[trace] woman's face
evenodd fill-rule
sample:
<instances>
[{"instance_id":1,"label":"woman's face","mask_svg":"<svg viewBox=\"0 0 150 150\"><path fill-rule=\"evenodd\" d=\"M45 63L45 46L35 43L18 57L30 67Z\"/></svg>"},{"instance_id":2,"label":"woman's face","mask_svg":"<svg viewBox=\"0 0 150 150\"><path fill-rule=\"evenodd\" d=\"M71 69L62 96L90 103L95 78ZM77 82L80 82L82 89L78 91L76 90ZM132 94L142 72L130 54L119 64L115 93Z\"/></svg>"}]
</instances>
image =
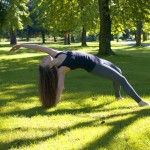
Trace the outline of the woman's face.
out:
<instances>
[{"instance_id":1,"label":"woman's face","mask_svg":"<svg viewBox=\"0 0 150 150\"><path fill-rule=\"evenodd\" d=\"M50 56L45 57L41 62L40 65L44 67L49 66L51 69L53 66L53 62L52 64L53 58Z\"/></svg>"}]
</instances>

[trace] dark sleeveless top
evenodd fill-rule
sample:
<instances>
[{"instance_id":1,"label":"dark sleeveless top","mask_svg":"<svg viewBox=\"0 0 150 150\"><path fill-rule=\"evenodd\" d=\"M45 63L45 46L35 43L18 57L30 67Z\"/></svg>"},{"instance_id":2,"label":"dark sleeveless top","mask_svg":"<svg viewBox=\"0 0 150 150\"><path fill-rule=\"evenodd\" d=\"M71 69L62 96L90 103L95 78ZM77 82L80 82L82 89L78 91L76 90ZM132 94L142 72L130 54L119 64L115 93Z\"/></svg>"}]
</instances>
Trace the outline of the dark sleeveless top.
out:
<instances>
[{"instance_id":1,"label":"dark sleeveless top","mask_svg":"<svg viewBox=\"0 0 150 150\"><path fill-rule=\"evenodd\" d=\"M58 67L59 69L62 65L63 66L69 67L72 70L79 68L85 69L85 70L89 72L92 71L99 59L99 58L91 54L89 54L81 52L63 51L65 52L62 52L58 53L55 57L56 59L59 55L64 54L68 55L67 56L66 58Z\"/></svg>"}]
</instances>

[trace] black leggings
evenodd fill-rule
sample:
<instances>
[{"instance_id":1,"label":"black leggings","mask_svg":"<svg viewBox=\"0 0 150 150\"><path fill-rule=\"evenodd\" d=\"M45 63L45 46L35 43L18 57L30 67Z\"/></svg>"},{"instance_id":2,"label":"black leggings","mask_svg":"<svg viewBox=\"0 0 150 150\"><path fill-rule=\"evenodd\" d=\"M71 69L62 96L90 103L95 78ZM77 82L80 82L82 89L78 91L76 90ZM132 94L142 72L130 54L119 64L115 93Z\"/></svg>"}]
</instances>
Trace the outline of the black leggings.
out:
<instances>
[{"instance_id":1,"label":"black leggings","mask_svg":"<svg viewBox=\"0 0 150 150\"><path fill-rule=\"evenodd\" d=\"M121 88L122 87L126 93L138 103L142 100L133 88L129 83L125 77L123 76L121 71L120 68L119 68L110 62L106 60L102 59L99 59L99 63L97 64L96 65L92 71L90 72L93 74L103 77L107 78L113 81L113 85L116 98L122 97L121 96L120 92Z\"/></svg>"}]
</instances>

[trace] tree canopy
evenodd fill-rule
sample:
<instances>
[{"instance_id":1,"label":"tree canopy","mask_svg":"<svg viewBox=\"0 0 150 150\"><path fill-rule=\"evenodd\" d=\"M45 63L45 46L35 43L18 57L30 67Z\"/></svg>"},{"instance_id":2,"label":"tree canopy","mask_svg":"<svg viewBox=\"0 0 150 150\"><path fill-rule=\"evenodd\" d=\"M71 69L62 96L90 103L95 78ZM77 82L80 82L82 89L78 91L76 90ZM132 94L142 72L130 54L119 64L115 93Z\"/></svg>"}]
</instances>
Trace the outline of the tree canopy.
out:
<instances>
[{"instance_id":1,"label":"tree canopy","mask_svg":"<svg viewBox=\"0 0 150 150\"><path fill-rule=\"evenodd\" d=\"M11 34L14 34L16 29L22 29L25 27L29 29L33 29L41 33L44 40L45 33L50 31L54 36L57 35L62 36L70 34L74 34L80 31L82 36L86 41L86 33L88 32L99 33L99 50L98 54L107 55L113 54L110 43L112 35L116 35L128 29L128 31L138 31L134 34L136 34L137 44L139 41L142 33L149 31L150 18L150 14L149 3L147 0L134 0L136 1L128 0L75 0L14 0L0 0L0 30L3 27L9 29Z\"/></svg>"}]
</instances>

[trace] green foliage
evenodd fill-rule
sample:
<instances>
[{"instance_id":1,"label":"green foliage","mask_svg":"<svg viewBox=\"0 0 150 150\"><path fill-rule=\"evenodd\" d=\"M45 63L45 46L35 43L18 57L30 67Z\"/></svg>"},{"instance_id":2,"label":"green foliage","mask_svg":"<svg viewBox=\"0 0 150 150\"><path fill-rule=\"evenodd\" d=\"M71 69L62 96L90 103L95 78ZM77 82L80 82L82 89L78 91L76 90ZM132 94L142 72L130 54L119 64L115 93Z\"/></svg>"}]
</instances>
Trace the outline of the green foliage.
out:
<instances>
[{"instance_id":1,"label":"green foliage","mask_svg":"<svg viewBox=\"0 0 150 150\"><path fill-rule=\"evenodd\" d=\"M94 26L96 26L98 18L97 20L97 16L98 14L97 9L97 5L96 1L92 1L84 0L81 1L75 0L72 1L68 0L63 1L59 0L50 0L46 1L42 0L44 1L37 1L34 3L38 3L38 7L35 8L35 12L38 13L38 21L42 22L43 26L51 28L52 26L55 30L67 32L75 31L78 27L82 28L83 25L86 29L94 28ZM42 20L47 20L45 21Z\"/></svg>"},{"instance_id":2,"label":"green foliage","mask_svg":"<svg viewBox=\"0 0 150 150\"><path fill-rule=\"evenodd\" d=\"M0 2L4 5L6 5L7 14L6 12L5 17L5 28L11 28L9 27L13 28L12 27L16 29L23 29L23 25L29 23L28 14L28 10L26 5L28 1L29 0L8 0L10 1L5 0L7 1L2 1Z\"/></svg>"},{"instance_id":3,"label":"green foliage","mask_svg":"<svg viewBox=\"0 0 150 150\"><path fill-rule=\"evenodd\" d=\"M0 1L0 30L2 28L5 22L5 15L7 14L7 10L5 4Z\"/></svg>"},{"instance_id":4,"label":"green foliage","mask_svg":"<svg viewBox=\"0 0 150 150\"><path fill-rule=\"evenodd\" d=\"M143 26L143 31L147 32L148 34L150 31L150 23L144 23Z\"/></svg>"},{"instance_id":5,"label":"green foliage","mask_svg":"<svg viewBox=\"0 0 150 150\"><path fill-rule=\"evenodd\" d=\"M139 20L140 21L144 24L144 23L149 22L150 18L149 13L150 15L149 2L146 0L138 0L134 1L130 0L112 0L110 4L111 11L112 25L112 29L113 33L117 33L121 31L122 31L127 28L133 30L135 30L136 24Z\"/></svg>"}]
</instances>

